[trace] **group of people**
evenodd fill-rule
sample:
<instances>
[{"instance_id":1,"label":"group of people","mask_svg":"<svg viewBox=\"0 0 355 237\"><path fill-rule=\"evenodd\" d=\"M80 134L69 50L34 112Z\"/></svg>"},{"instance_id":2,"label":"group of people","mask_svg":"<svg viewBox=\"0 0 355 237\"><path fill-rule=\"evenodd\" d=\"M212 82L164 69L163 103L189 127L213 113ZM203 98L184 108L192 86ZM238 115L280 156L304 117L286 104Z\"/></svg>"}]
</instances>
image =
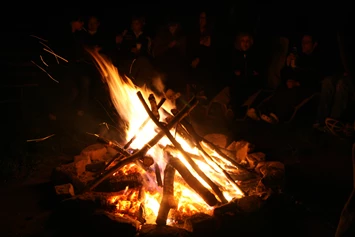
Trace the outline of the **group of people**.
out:
<instances>
[{"instance_id":1,"label":"group of people","mask_svg":"<svg viewBox=\"0 0 355 237\"><path fill-rule=\"evenodd\" d=\"M80 116L84 115L91 92L92 85L100 81L95 66L86 50L94 50L108 57L121 73L129 77L137 86L150 85L156 77L162 78L165 85L165 90L177 91L184 95L193 94L203 95L210 101L219 96L219 92L223 87L227 88L226 106L232 111L235 118L245 115L251 119L263 121L273 124L282 122L288 119L296 106L311 97L319 98L319 104L315 124L316 129L325 130L329 129L334 133L354 131L353 118L351 113L354 100L354 92L351 71L344 66L344 70L337 75L326 75L323 62L324 58L320 56L317 37L311 33L305 33L297 44L292 44L285 58L281 57L283 66L279 72L280 78L278 88L268 88L267 70L270 65L265 65L259 58L257 50L254 46L254 35L248 31L239 32L235 35L234 44L226 54L231 55L223 63L219 62L218 49L215 38L215 29L206 12L199 12L196 30L186 35L179 21L171 18L155 35L150 35L145 32L146 21L144 17L133 17L129 28L110 36L101 30L100 19L95 16L90 16L85 24L84 19L77 17L72 19L66 36L58 44L59 51L69 62L69 77L75 84L75 95L78 100L77 111ZM251 96L260 94L265 90L269 92L267 99L254 96L252 102L246 106L246 102ZM53 110L51 116L56 117ZM344 39L341 45L346 44Z\"/></svg>"}]
</instances>

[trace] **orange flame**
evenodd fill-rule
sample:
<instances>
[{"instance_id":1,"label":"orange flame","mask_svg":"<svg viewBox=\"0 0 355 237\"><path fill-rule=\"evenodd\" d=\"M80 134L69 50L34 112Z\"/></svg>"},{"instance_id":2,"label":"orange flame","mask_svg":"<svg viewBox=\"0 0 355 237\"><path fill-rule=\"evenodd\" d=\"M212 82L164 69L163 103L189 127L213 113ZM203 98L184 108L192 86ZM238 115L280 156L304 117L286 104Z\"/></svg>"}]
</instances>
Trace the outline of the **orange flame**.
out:
<instances>
[{"instance_id":1,"label":"orange flame","mask_svg":"<svg viewBox=\"0 0 355 237\"><path fill-rule=\"evenodd\" d=\"M140 90L146 99L153 92L146 88L137 88L129 78L122 78L119 74L115 66L102 56L96 53L91 53L95 60L102 75L107 83L112 101L121 118L126 124L126 141L130 140L135 134L137 137L131 145L132 148L139 149L143 146L156 135L155 126L151 120L143 129L139 129L141 125L148 117L146 112L137 95ZM116 203L119 213L135 213L143 203L145 210L145 216L147 223L154 223L158 213L162 196L162 188L157 186L154 175L147 172L132 163L122 168L121 171L124 174L132 170L139 172L149 177L149 188L144 191L144 200L138 200L138 191L131 191L127 188L122 195L111 198L112 203ZM174 196L179 204L174 212L181 216L187 216L199 212L211 214L213 208L207 205L199 195L186 184L175 180L174 189ZM198 166L219 186L225 197L229 201L234 198L243 196L242 192L226 177L221 169L225 165L231 165L226 163L217 165L212 162L205 163L200 160L195 160ZM170 141L165 137L159 141L159 146L155 146L150 149L148 153L153 157L160 167L164 168L166 164L163 158L163 151L160 147L171 145ZM194 171L190 165L178 151L175 155L202 184L213 193L209 185ZM185 151L203 157L203 156L196 147L191 147L188 142L181 137L177 135L176 139L182 146ZM170 102L163 104L163 107L167 112L174 108L174 104ZM162 119L167 115L160 109ZM214 154L213 151L209 151L213 156L218 157L218 154ZM169 221L173 221L174 217L170 217ZM157 100L161 98L156 96ZM176 173L177 177L180 174Z\"/></svg>"}]
</instances>

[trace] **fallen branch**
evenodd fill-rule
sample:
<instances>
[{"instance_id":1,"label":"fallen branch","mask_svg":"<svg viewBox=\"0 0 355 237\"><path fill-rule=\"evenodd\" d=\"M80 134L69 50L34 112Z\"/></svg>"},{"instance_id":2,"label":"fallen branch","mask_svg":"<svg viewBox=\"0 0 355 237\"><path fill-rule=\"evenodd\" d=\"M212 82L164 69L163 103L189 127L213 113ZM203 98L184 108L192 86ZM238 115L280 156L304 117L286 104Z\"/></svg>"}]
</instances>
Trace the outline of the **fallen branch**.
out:
<instances>
[{"instance_id":1,"label":"fallen branch","mask_svg":"<svg viewBox=\"0 0 355 237\"><path fill-rule=\"evenodd\" d=\"M172 135L168 129L160 123L154 115L149 108L149 107L145 101L142 94L138 91L137 94L145 109L149 116L154 122L168 138L173 145L177 148L186 160L201 178L211 187L214 192L219 198L222 203L226 203L228 202L219 188L199 167L184 150L180 144L176 140Z\"/></svg>"},{"instance_id":2,"label":"fallen branch","mask_svg":"<svg viewBox=\"0 0 355 237\"><path fill-rule=\"evenodd\" d=\"M172 165L171 166L169 160L164 171L164 179L163 192L162 201L161 201L159 210L156 222L157 225L166 225L167 220L170 209L178 207L177 206L177 204L174 198L174 185L175 169Z\"/></svg>"},{"instance_id":3,"label":"fallen branch","mask_svg":"<svg viewBox=\"0 0 355 237\"><path fill-rule=\"evenodd\" d=\"M145 154L149 151L151 147L155 146L161 139L161 138L165 136L165 131L161 131L137 152L134 154L127 157L120 161L114 166L110 169L104 172L102 175L98 177L83 190L83 192L86 192L91 191L95 188L102 182L112 175L121 168L125 165L134 162L138 159L145 156ZM175 116L170 123L166 125L166 129L169 130L182 120L184 118L197 106L198 102L197 100L193 99L180 111L180 113Z\"/></svg>"}]
</instances>

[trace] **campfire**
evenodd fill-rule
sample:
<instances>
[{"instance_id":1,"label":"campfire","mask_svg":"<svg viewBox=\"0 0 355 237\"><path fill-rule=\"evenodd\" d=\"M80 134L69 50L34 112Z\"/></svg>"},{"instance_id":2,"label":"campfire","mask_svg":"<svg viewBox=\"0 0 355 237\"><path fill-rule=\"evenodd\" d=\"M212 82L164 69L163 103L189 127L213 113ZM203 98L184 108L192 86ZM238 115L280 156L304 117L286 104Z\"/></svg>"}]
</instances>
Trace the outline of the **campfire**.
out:
<instances>
[{"instance_id":1,"label":"campfire","mask_svg":"<svg viewBox=\"0 0 355 237\"><path fill-rule=\"evenodd\" d=\"M211 216L217 212L236 204L239 199L253 195L265 200L273 189L265 186L265 177L270 177L271 170L283 170L283 165L276 162L264 162L265 155L261 153L250 154L251 148L249 143L243 141L235 142L225 147L218 146L215 142L200 136L195 130L188 118L189 114L199 104L196 98L191 99L179 110L175 107L174 96L167 96L163 93L157 95L147 88L137 88L130 79L121 77L115 67L99 54L93 53L94 58L103 77L108 86L112 102L125 126L125 143L121 144L97 135L99 143L84 149L80 156L75 157L74 162L65 168L56 168L62 171L76 173L68 180L72 184L55 186L58 194L68 193L74 197L72 183L77 194L98 193L107 183L111 184L109 191L105 190L104 198L109 206L114 208L109 210L115 215L136 220L141 224L149 224L179 226L183 225L186 219L194 215L202 213ZM113 188L112 183L120 183Z\"/></svg>"}]
</instances>

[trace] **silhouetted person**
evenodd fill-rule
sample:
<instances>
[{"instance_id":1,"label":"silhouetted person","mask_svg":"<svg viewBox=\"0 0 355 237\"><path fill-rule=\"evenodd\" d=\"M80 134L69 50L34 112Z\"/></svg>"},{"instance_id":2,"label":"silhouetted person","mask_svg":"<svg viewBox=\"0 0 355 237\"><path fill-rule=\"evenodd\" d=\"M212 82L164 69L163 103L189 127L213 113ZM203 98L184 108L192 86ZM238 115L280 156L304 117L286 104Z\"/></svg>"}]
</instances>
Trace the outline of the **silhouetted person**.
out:
<instances>
[{"instance_id":1,"label":"silhouetted person","mask_svg":"<svg viewBox=\"0 0 355 237\"><path fill-rule=\"evenodd\" d=\"M56 113L58 112L53 110L63 109L67 108L69 104L74 106L79 116L83 116L88 105L90 89L90 70L87 68L92 66L87 63L91 63L91 58L85 48L85 43L88 38L88 33L83 29L84 21L79 17L75 17L70 21L70 25L68 29L56 38L60 41L57 42L58 54L68 60L67 67L60 84L60 94L62 94L54 103L50 116L51 119L56 119Z\"/></svg>"},{"instance_id":2,"label":"silhouetted person","mask_svg":"<svg viewBox=\"0 0 355 237\"><path fill-rule=\"evenodd\" d=\"M314 36L306 33L302 38L301 45L302 43L302 49L300 53L291 52L287 58L286 64L281 73L281 78L283 82L272 98L259 108L260 109L261 119L269 123L277 123L286 119L291 115L295 107L304 100L320 90L320 83L323 76L321 68L322 62L318 49L318 43Z\"/></svg>"},{"instance_id":3,"label":"silhouetted person","mask_svg":"<svg viewBox=\"0 0 355 237\"><path fill-rule=\"evenodd\" d=\"M253 49L254 40L251 34L247 33L239 33L236 38L235 43L235 47L232 56L232 78L230 82L229 81L230 88L231 104L235 115L244 115L246 111L241 107L248 98L250 96L259 90L264 87L264 83L259 75L259 67L256 53Z\"/></svg>"},{"instance_id":4,"label":"silhouetted person","mask_svg":"<svg viewBox=\"0 0 355 237\"><path fill-rule=\"evenodd\" d=\"M325 131L330 128L325 125L327 123L335 124L339 131L342 127L344 129L344 133L349 136L353 135L355 114L354 112L355 98L354 77L353 73L354 61L354 46L353 36L349 34L344 34L344 32L340 32L338 38L340 47L340 51L344 69L343 73L325 78L322 82L322 86L319 107L318 106L317 120L313 127ZM335 133L336 131L331 128L333 126L330 126L331 132Z\"/></svg>"},{"instance_id":5,"label":"silhouetted person","mask_svg":"<svg viewBox=\"0 0 355 237\"><path fill-rule=\"evenodd\" d=\"M182 31L181 26L177 21L171 20L167 25L167 26L161 29L156 36L153 42L153 55L155 58L155 63L161 73L165 74L167 87L176 91L181 91L185 89L186 85L187 70L186 61L186 38Z\"/></svg>"},{"instance_id":6,"label":"silhouetted person","mask_svg":"<svg viewBox=\"0 0 355 237\"><path fill-rule=\"evenodd\" d=\"M219 81L215 80L216 72L216 57L214 45L212 28L212 24L207 17L206 11L199 14L199 21L198 28L188 37L187 44L187 53L191 68L190 73L190 82L194 88L194 83L197 91L199 87L210 97L217 92L216 90L219 84Z\"/></svg>"}]
</instances>

